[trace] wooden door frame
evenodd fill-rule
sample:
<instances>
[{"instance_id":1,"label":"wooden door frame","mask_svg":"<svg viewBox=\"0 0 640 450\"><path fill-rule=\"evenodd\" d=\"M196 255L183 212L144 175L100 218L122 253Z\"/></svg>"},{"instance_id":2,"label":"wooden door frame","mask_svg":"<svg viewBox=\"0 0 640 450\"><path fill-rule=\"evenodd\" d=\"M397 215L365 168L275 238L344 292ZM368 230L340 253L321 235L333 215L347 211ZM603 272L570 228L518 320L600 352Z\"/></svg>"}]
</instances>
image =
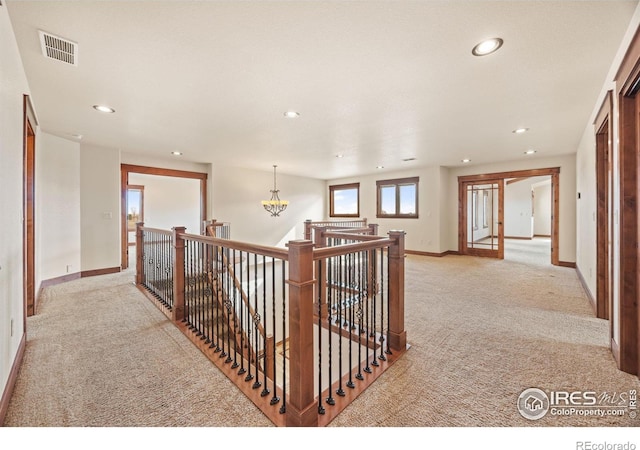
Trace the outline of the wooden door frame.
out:
<instances>
[{"instance_id":1,"label":"wooden door frame","mask_svg":"<svg viewBox=\"0 0 640 450\"><path fill-rule=\"evenodd\" d=\"M638 247L640 228L640 216L637 202L640 195L640 140L638 136L640 132L640 105L640 28L636 33L619 68L615 78L618 103L618 137L619 141L618 156L619 180L619 304L618 312L619 342L615 342L615 335L612 339L612 351L620 370L633 374L640 375L640 309L637 304L638 300L640 281L639 267L640 251Z\"/></svg>"},{"instance_id":2,"label":"wooden door frame","mask_svg":"<svg viewBox=\"0 0 640 450\"><path fill-rule=\"evenodd\" d=\"M26 318L37 313L37 300L35 282L35 178L36 136L35 131L38 124L30 97L26 93L23 97L23 284L24 330L26 330Z\"/></svg>"},{"instance_id":3,"label":"wooden door frame","mask_svg":"<svg viewBox=\"0 0 640 450\"><path fill-rule=\"evenodd\" d=\"M596 247L596 272L597 276L595 313L598 318L610 319L610 311L612 311L612 278L610 272L612 266L610 249L611 215L610 195L612 194L612 162L613 114L613 91L608 91L594 122L594 126L596 146L596 190L597 194ZM613 335L613 320L610 320L610 340Z\"/></svg>"},{"instance_id":4,"label":"wooden door frame","mask_svg":"<svg viewBox=\"0 0 640 450\"><path fill-rule=\"evenodd\" d=\"M462 190L463 184L470 182L479 183L498 180L504 180L510 178L524 178L550 175L552 184L552 202L551 247L551 264L564 266L571 264L559 261L559 219L560 215L559 200L559 181L560 167L553 167L551 168L531 169L514 171L482 174L461 176L458 177L459 190L458 239L459 237L458 250L462 255L466 244L466 224L463 220L463 211L466 205L462 203L463 197Z\"/></svg>"},{"instance_id":5,"label":"wooden door frame","mask_svg":"<svg viewBox=\"0 0 640 450\"><path fill-rule=\"evenodd\" d=\"M121 164L121 266L123 270L128 268L128 236L126 214L126 194L129 183L129 174L133 173L174 177L200 180L200 233L204 233L204 224L207 214L207 173L143 166L126 164Z\"/></svg>"},{"instance_id":6,"label":"wooden door frame","mask_svg":"<svg viewBox=\"0 0 640 450\"><path fill-rule=\"evenodd\" d=\"M459 220L459 253L474 256L479 256L492 257L504 260L504 179L496 179L494 180L483 180L478 183L472 180L467 180L460 183L459 188L459 203L460 207L459 211L460 215ZM468 218L467 210L468 200L467 196L468 190L468 186L477 184L498 184L498 250L492 250L477 248L468 248L467 224Z\"/></svg>"}]
</instances>

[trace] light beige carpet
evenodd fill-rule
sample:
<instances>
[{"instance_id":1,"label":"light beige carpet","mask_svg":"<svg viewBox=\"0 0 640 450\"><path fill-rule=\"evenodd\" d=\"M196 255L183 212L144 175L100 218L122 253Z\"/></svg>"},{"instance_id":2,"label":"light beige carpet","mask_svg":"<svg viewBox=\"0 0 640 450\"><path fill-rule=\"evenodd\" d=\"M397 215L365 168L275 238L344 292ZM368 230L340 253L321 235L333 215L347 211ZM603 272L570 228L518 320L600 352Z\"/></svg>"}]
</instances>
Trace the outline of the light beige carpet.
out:
<instances>
[{"instance_id":1,"label":"light beige carpet","mask_svg":"<svg viewBox=\"0 0 640 450\"><path fill-rule=\"evenodd\" d=\"M640 388L637 377L618 371L608 347L608 322L596 319L573 269L549 266L547 256L533 257L532 249L509 249L505 261L459 256L436 258L409 255L406 259L406 330L411 349L376 382L329 425L333 427L532 427L623 427L640 425L640 419L625 417L559 417L548 415L537 421L524 420L516 408L517 397L525 389L595 391L599 393L619 393ZM154 427L271 427L270 421L225 378L132 284L133 274L128 272L78 280L44 289L41 312L28 320L28 339L24 362L4 425L15 427L149 426Z\"/></svg>"}]
</instances>

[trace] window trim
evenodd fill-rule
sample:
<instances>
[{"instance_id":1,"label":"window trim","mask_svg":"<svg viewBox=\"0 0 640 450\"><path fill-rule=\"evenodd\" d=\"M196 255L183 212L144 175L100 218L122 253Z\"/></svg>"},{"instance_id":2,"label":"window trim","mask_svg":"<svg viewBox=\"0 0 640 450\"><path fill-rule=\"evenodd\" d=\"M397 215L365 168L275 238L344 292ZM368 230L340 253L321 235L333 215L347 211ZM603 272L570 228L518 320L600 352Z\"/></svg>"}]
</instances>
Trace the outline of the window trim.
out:
<instances>
[{"instance_id":1,"label":"window trim","mask_svg":"<svg viewBox=\"0 0 640 450\"><path fill-rule=\"evenodd\" d=\"M408 218L415 219L419 218L419 177L408 177L406 178L384 180L380 180L376 181L376 194L377 199L376 204L376 218ZM399 187L405 185L415 185L415 213L411 214L400 214L400 191ZM396 203L395 201L396 210L394 214L386 214L382 212L381 191L381 187L388 187L391 186L395 186Z\"/></svg>"},{"instance_id":2,"label":"window trim","mask_svg":"<svg viewBox=\"0 0 640 450\"><path fill-rule=\"evenodd\" d=\"M329 185L329 201L330 205L329 214L330 217L360 217L360 183L359 182L355 183L351 183L336 185ZM356 189L357 195L357 210L355 214L334 214L334 194L336 191L349 190L351 189Z\"/></svg>"}]
</instances>

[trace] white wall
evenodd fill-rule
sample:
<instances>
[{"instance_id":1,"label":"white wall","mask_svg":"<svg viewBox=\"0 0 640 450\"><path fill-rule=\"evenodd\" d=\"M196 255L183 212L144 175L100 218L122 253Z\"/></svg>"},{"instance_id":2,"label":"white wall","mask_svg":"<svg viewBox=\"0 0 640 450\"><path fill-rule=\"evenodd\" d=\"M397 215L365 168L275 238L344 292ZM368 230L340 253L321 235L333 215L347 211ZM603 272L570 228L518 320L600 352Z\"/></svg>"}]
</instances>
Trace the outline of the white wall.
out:
<instances>
[{"instance_id":1,"label":"white wall","mask_svg":"<svg viewBox=\"0 0 640 450\"><path fill-rule=\"evenodd\" d=\"M623 39L614 58L586 126L576 154L577 190L582 196L576 201L577 219L576 235L578 244L576 259L576 267L584 279L588 289L594 299L596 294L597 264L596 247L597 239L596 214L597 206L596 183L595 131L593 124L598 113L609 90L615 91L615 76L640 23L640 5L638 5ZM618 115L614 113L612 118L613 124L613 134L611 138L613 146L613 190L611 198L611 211L610 222L613 226L611 241L613 293L613 305L610 317L613 317L613 339L619 343L619 322L618 324L620 291L619 280L620 275L619 264L620 245L619 216L620 193L619 188L620 179L619 156L619 128ZM618 111L617 95L613 95L613 110Z\"/></svg>"},{"instance_id":2,"label":"white wall","mask_svg":"<svg viewBox=\"0 0 640 450\"><path fill-rule=\"evenodd\" d=\"M231 239L263 245L283 247L289 240L302 239L304 235L304 223L305 219L322 220L325 215L326 186L324 181L277 173L277 187L280 191L280 199L290 201L288 208L278 217L272 217L266 212L261 204L261 200L268 200L273 186L273 171L258 171L235 167L215 165L212 169L213 208L208 218L231 223Z\"/></svg>"},{"instance_id":3,"label":"white wall","mask_svg":"<svg viewBox=\"0 0 640 450\"><path fill-rule=\"evenodd\" d=\"M509 237L532 238L533 234L532 213L531 184L527 179L509 184L505 182L504 195L504 229L505 237Z\"/></svg>"},{"instance_id":4,"label":"white wall","mask_svg":"<svg viewBox=\"0 0 640 450\"><path fill-rule=\"evenodd\" d=\"M552 206L552 201L551 181L533 185L534 197L534 205L533 228L534 236L551 236Z\"/></svg>"},{"instance_id":5,"label":"white wall","mask_svg":"<svg viewBox=\"0 0 640 450\"><path fill-rule=\"evenodd\" d=\"M121 262L120 221L120 156L118 150L82 144L80 153L81 221L81 242L82 246L81 261L83 271L120 267Z\"/></svg>"},{"instance_id":6,"label":"white wall","mask_svg":"<svg viewBox=\"0 0 640 450\"><path fill-rule=\"evenodd\" d=\"M23 94L29 94L29 87L22 65L6 6L1 6L0 11L0 179L2 188L0 190L0 243L0 395L4 393L11 368L14 363L19 345L24 332L23 287L23 262L22 241L23 193L22 185L23 157ZM40 138L39 130L36 130L36 146Z\"/></svg>"},{"instance_id":7,"label":"white wall","mask_svg":"<svg viewBox=\"0 0 640 450\"><path fill-rule=\"evenodd\" d=\"M462 166L449 169L449 187L445 210L442 212L447 215L449 225L455 232L449 232L448 250L456 250L458 246L457 238L458 204L458 176L495 173L542 168L560 167L559 184L560 191L559 198L560 215L559 220L559 261L574 262L576 257L576 205L575 201L576 189L576 158L574 153L563 156L544 158L540 157L478 166Z\"/></svg>"},{"instance_id":8,"label":"white wall","mask_svg":"<svg viewBox=\"0 0 640 450\"><path fill-rule=\"evenodd\" d=\"M169 230L177 226L185 226L188 233L199 234L201 221L200 200L200 180L196 179L154 175L129 173L129 185L144 185L144 219L145 226Z\"/></svg>"},{"instance_id":9,"label":"white wall","mask_svg":"<svg viewBox=\"0 0 640 450\"><path fill-rule=\"evenodd\" d=\"M443 185L442 181L447 175L448 170L438 167L424 167L411 170L392 172L378 172L367 176L337 179L328 181L325 188L327 217L328 216L329 206L328 190L330 185L360 182L360 218L367 218L368 223L375 223L379 225L379 235L385 235L391 230L402 230L406 232L405 248L409 250L433 253L439 253L444 251L440 237L442 221L440 215L442 193ZM418 219L406 218L382 219L376 218L376 181L380 180L413 177L419 176L418 207Z\"/></svg>"},{"instance_id":10,"label":"white wall","mask_svg":"<svg viewBox=\"0 0 640 450\"><path fill-rule=\"evenodd\" d=\"M36 221L36 290L40 286L40 282L72 273L81 272L80 197L80 147L78 143L42 132L39 137L35 166L36 172Z\"/></svg>"}]
</instances>

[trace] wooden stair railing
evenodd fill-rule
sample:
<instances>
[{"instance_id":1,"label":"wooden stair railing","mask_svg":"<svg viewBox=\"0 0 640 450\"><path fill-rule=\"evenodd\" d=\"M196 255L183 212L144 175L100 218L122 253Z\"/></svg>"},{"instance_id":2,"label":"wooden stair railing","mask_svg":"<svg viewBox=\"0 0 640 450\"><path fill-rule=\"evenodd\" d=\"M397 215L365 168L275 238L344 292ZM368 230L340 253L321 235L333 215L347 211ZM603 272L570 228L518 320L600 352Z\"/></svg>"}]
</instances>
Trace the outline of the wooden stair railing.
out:
<instances>
[{"instance_id":1,"label":"wooden stair railing","mask_svg":"<svg viewBox=\"0 0 640 450\"><path fill-rule=\"evenodd\" d=\"M394 363L408 349L404 324L404 231L392 231L385 237L376 236L374 225L365 227L352 225L350 229L328 225L323 231L320 226L313 229L315 243L308 240L290 241L285 249L249 244L216 237L186 234L183 227L173 227L173 268L186 267L185 243L203 245L196 253L203 259L214 257L219 263L212 267L208 265L201 282L208 284L214 294L210 299L190 304L188 308L218 308L234 337L232 344L227 344L228 351L239 349L239 362L249 361L249 373L246 377L237 364L228 364L198 333L202 323L214 319L214 311L200 315L194 322L201 321L191 328L184 322L186 296L192 295L186 286L193 279L185 276L185 270L173 270L173 303L170 309L161 307L179 329L252 401L278 426L325 426ZM273 302L268 311L262 304L258 311L252 306L251 299L258 305L257 269L262 265L262 301L267 301L265 267L275 275L277 268L282 298L269 295ZM248 252L257 257L253 265L254 283L248 278L250 262L247 256L247 280L226 253L213 256L215 248L224 248L234 252ZM248 323L259 328L261 335L269 330L277 335L260 342L262 349L251 347L251 341L243 328ZM350 266L339 266L346 261L356 265L357 280L327 277L327 267L346 273L351 270ZM343 339L348 365L332 376L331 361L343 361L342 347ZM241 321L235 308L229 309L230 295L234 295L233 304L242 306L246 318L255 319L255 323ZM332 323L331 308L343 309L339 323ZM329 368L323 366L323 350L328 345ZM366 355L366 359L352 358L352 348ZM340 344L331 357L331 337ZM253 383L248 382L252 366L256 369ZM331 298L327 304L326 290L341 298ZM272 278L269 288L275 289L276 278ZM276 308L280 317L276 334ZM273 314L273 324L267 321L267 314ZM159 306L157 299L140 289ZM247 342L247 347L238 346L238 342ZM327 239L341 245L331 246ZM136 282L142 277L136 273Z\"/></svg>"}]
</instances>

